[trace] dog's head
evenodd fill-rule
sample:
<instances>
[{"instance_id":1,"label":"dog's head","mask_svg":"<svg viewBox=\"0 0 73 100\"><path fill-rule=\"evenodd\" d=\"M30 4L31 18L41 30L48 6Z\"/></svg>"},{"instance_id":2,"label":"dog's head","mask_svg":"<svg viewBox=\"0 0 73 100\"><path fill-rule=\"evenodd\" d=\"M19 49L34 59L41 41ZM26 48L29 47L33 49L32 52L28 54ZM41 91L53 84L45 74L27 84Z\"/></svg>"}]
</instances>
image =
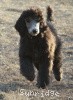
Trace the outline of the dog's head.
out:
<instances>
[{"instance_id":1,"label":"dog's head","mask_svg":"<svg viewBox=\"0 0 73 100\"><path fill-rule=\"evenodd\" d=\"M46 27L46 26L43 19L42 11L41 10L37 8L38 9L32 8L24 11L23 12L17 21L15 25L16 30L18 31L21 37L25 36L25 34L32 36L36 36L42 31L40 30L44 31ZM47 19L50 21L51 21L52 11L50 7L48 7L47 10L47 17L48 15Z\"/></svg>"},{"instance_id":2,"label":"dog's head","mask_svg":"<svg viewBox=\"0 0 73 100\"><path fill-rule=\"evenodd\" d=\"M32 36L37 36L40 32L40 28L42 24L43 19L42 15L42 11L41 13L40 9L32 9L31 7L31 9L23 11L23 12L20 17L16 23L15 27L18 32L19 32L20 36L24 36L24 34L28 34Z\"/></svg>"}]
</instances>

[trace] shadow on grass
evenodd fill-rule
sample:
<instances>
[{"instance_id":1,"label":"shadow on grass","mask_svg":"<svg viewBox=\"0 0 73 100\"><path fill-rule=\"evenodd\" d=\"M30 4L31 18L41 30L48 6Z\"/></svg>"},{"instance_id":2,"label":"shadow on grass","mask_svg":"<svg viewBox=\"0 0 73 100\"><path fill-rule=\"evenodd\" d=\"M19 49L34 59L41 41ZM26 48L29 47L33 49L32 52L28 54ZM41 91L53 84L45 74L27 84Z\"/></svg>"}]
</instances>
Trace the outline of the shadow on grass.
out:
<instances>
[{"instance_id":1,"label":"shadow on grass","mask_svg":"<svg viewBox=\"0 0 73 100\"><path fill-rule=\"evenodd\" d=\"M17 88L20 88L29 89L29 88L28 84L26 84L24 85L17 82L10 82L12 83L3 84L5 83L0 84L0 91L4 92L15 91L19 89Z\"/></svg>"},{"instance_id":2,"label":"shadow on grass","mask_svg":"<svg viewBox=\"0 0 73 100\"><path fill-rule=\"evenodd\" d=\"M7 8L6 11L15 12L21 13L23 10L15 9L11 8Z\"/></svg>"},{"instance_id":3,"label":"shadow on grass","mask_svg":"<svg viewBox=\"0 0 73 100\"><path fill-rule=\"evenodd\" d=\"M10 91L17 91L19 89L31 90L32 89L39 89L37 88L36 87L36 86L32 84L32 85L29 84L28 86L28 83L23 85L24 84L16 82L12 82L10 83L6 83L8 84L1 83L0 86L0 92L3 91L1 92L6 92L6 93ZM56 84L55 84L51 87L48 86L48 89L54 90L54 89L58 90L71 89L73 88L73 84L70 84L69 82L68 86L65 86L65 84L58 84L60 85Z\"/></svg>"}]
</instances>

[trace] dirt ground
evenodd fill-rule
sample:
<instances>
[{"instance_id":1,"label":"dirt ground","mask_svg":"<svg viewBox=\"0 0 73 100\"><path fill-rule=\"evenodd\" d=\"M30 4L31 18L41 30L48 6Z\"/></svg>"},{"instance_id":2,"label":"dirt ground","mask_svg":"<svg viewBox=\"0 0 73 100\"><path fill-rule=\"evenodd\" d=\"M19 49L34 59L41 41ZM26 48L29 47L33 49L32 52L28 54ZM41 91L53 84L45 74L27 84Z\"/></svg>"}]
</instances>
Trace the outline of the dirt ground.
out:
<instances>
[{"instance_id":1,"label":"dirt ground","mask_svg":"<svg viewBox=\"0 0 73 100\"><path fill-rule=\"evenodd\" d=\"M0 0L0 100L73 100L73 0ZM47 89L38 89L35 84L36 84L36 77L33 83L28 82L20 73L19 68L19 59L18 55L19 47L19 35L14 28L16 21L19 17L23 10L28 8L32 6L40 7L42 9L44 16L46 15L45 12L45 8L48 4L49 5L51 6L53 10L54 24L58 32L58 34L61 38L63 44L62 48L63 56L63 63L62 67L63 71L63 80L62 78L61 82L57 82L52 75L50 84L49 85ZM36 75L37 77L37 74Z\"/></svg>"}]
</instances>

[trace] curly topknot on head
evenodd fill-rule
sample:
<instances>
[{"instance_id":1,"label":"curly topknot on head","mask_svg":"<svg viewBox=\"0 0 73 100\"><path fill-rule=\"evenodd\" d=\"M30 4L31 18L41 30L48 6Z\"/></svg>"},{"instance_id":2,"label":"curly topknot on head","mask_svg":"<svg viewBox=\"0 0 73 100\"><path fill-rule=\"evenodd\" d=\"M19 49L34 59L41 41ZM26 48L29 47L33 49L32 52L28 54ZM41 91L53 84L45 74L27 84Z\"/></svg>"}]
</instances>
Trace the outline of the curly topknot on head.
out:
<instances>
[{"instance_id":1,"label":"curly topknot on head","mask_svg":"<svg viewBox=\"0 0 73 100\"><path fill-rule=\"evenodd\" d=\"M24 15L25 20L26 19L28 18L37 19L38 17L39 21L43 20L43 18L42 11L39 9L37 8L36 10L34 7L29 9L25 11L24 12L25 17Z\"/></svg>"}]
</instances>

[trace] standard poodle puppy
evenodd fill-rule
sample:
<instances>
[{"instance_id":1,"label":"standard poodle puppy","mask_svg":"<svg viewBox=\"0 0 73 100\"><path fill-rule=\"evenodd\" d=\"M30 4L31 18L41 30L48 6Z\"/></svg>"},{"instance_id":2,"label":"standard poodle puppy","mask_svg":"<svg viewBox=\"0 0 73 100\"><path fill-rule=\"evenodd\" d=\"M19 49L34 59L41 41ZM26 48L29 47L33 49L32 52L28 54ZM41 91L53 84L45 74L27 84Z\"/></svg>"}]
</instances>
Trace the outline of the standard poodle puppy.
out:
<instances>
[{"instance_id":1,"label":"standard poodle puppy","mask_svg":"<svg viewBox=\"0 0 73 100\"><path fill-rule=\"evenodd\" d=\"M34 67L36 67L38 71L37 86L40 88L45 88L49 83L49 79L51 71L53 70L54 75L56 80L59 81L60 81L61 77L61 63L62 65L61 58L61 42L54 27L53 26L51 20L52 22L52 10L48 5L47 10L47 20L45 23L42 13L43 12L39 9L32 8L24 11L23 12L20 17L17 21L15 25L15 29L19 32L20 36L20 47L19 51L20 65L20 70L23 76L25 76L28 80L33 81L35 77L35 72Z\"/></svg>"}]
</instances>

